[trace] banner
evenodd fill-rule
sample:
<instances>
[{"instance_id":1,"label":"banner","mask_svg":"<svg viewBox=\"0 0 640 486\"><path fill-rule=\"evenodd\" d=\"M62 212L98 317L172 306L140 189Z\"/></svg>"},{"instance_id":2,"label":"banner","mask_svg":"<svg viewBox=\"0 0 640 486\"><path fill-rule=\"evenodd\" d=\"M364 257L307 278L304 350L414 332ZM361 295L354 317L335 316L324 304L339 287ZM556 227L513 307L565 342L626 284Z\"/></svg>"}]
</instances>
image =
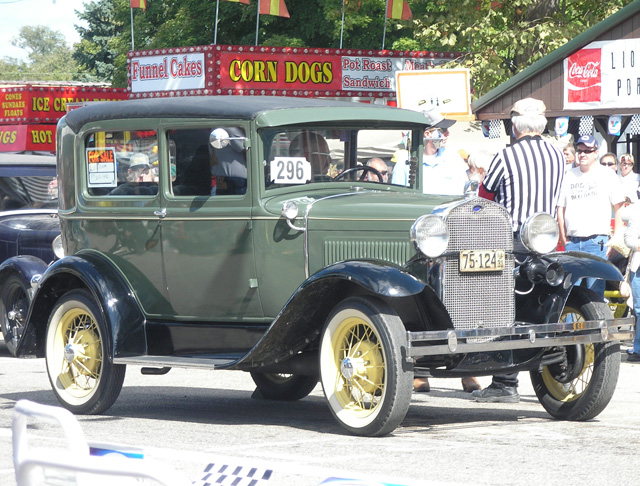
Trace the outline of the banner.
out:
<instances>
[{"instance_id":1,"label":"banner","mask_svg":"<svg viewBox=\"0 0 640 486\"><path fill-rule=\"evenodd\" d=\"M640 77L637 72L640 65L640 39L622 39L620 40L592 42L579 51L564 59L564 109L591 109L614 108L624 109L640 107Z\"/></svg>"},{"instance_id":2,"label":"banner","mask_svg":"<svg viewBox=\"0 0 640 486\"><path fill-rule=\"evenodd\" d=\"M0 152L44 151L47 152L55 152L55 148L56 124L49 124L47 125L0 125Z\"/></svg>"},{"instance_id":3,"label":"banner","mask_svg":"<svg viewBox=\"0 0 640 486\"><path fill-rule=\"evenodd\" d=\"M132 59L129 69L129 79L132 93L136 93L163 90L169 91L184 90L196 90L205 88L205 61L203 53L187 53L189 54L165 55L159 55Z\"/></svg>"},{"instance_id":4,"label":"banner","mask_svg":"<svg viewBox=\"0 0 640 486\"><path fill-rule=\"evenodd\" d=\"M76 102L97 101L111 101L127 99L129 95L125 89L89 87L69 86L65 87L59 86L23 85L13 87L9 86L0 88L0 124L19 123L56 123L67 111L67 104Z\"/></svg>"},{"instance_id":5,"label":"banner","mask_svg":"<svg viewBox=\"0 0 640 486\"><path fill-rule=\"evenodd\" d=\"M442 53L423 51L406 51L304 48L257 47L213 45L163 50L166 54L158 56L159 50L129 52L129 75L132 97L137 98L145 96L193 95L267 95L312 97L327 96L394 97L396 89L396 72L427 69L442 65L458 57L460 53ZM202 73L196 78L190 78L193 84L179 83L168 74L174 59L191 66L190 73Z\"/></svg>"}]
</instances>

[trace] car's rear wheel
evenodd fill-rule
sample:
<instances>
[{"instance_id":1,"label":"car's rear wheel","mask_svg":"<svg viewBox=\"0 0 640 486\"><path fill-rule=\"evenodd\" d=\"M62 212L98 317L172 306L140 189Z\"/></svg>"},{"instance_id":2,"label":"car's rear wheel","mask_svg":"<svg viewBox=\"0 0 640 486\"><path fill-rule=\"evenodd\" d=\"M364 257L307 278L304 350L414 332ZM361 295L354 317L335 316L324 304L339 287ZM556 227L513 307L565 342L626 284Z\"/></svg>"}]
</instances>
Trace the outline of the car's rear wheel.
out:
<instances>
[{"instance_id":1,"label":"car's rear wheel","mask_svg":"<svg viewBox=\"0 0 640 486\"><path fill-rule=\"evenodd\" d=\"M602 412L612 398L618 379L620 364L620 347L618 342L606 342L594 344L578 345L567 347L567 362L557 365L546 366L540 371L531 371L530 375L535 392L540 402L550 415L557 419L579 421L592 419ZM595 293L587 289L576 287L572 291L561 317L561 321L574 323L574 328L579 329L581 321L612 318L611 310Z\"/></svg>"},{"instance_id":2,"label":"car's rear wheel","mask_svg":"<svg viewBox=\"0 0 640 486\"><path fill-rule=\"evenodd\" d=\"M274 400L292 401L299 400L309 395L318 383L318 376L312 376L272 373L265 373L251 372L251 376L263 398Z\"/></svg>"},{"instance_id":3,"label":"car's rear wheel","mask_svg":"<svg viewBox=\"0 0 640 486\"><path fill-rule=\"evenodd\" d=\"M107 350L107 329L98 306L91 294L83 290L75 290L67 293L57 302L49 318L46 340L46 362L48 375L55 395L64 407L77 414L98 414L108 409L116 400L121 390L125 374L125 365L114 365L109 358Z\"/></svg>"},{"instance_id":4,"label":"car's rear wheel","mask_svg":"<svg viewBox=\"0 0 640 486\"><path fill-rule=\"evenodd\" d=\"M338 305L329 316L322 335L320 354L320 371L322 386L332 414L344 428L355 435L368 436L381 436L392 432L402 421L407 413L411 398L413 374L409 368L405 370L403 354L406 349L406 334L402 322L392 309L379 300L371 298L349 298Z\"/></svg>"},{"instance_id":5,"label":"car's rear wheel","mask_svg":"<svg viewBox=\"0 0 640 486\"><path fill-rule=\"evenodd\" d=\"M22 334L30 303L30 299L26 283L16 275L10 275L3 285L0 300L2 319L2 331L4 338L5 344L10 354L15 356L18 343Z\"/></svg>"}]
</instances>

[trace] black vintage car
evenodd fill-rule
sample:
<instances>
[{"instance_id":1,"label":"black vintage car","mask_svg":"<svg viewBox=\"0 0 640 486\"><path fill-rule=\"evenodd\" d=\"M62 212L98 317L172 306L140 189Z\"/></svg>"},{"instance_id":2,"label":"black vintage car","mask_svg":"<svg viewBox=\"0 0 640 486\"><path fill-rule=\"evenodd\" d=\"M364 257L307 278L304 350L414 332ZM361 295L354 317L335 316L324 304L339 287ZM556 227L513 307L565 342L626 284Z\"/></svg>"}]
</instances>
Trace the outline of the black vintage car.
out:
<instances>
[{"instance_id":1,"label":"black vintage car","mask_svg":"<svg viewBox=\"0 0 640 486\"><path fill-rule=\"evenodd\" d=\"M0 264L13 257L21 255L23 264L27 265L37 273L42 273L54 258L52 243L61 232L57 215L58 197L55 156L18 153L2 153L0 157ZM15 327L22 327L30 299L31 277L20 268L13 266L8 262L9 269L3 275L3 283L0 295L1 325L6 345L9 351L15 355L18 334Z\"/></svg>"}]
</instances>

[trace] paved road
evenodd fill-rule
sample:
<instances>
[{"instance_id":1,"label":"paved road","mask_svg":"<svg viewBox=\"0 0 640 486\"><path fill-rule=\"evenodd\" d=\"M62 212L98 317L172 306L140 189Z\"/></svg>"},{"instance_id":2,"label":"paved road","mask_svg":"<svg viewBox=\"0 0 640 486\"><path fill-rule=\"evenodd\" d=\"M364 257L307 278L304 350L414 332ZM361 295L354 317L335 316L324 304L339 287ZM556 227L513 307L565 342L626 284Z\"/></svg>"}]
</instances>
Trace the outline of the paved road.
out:
<instances>
[{"instance_id":1,"label":"paved road","mask_svg":"<svg viewBox=\"0 0 640 486\"><path fill-rule=\"evenodd\" d=\"M252 399L253 385L249 375L241 372L212 372L175 369L165 376L142 376L137 367L129 367L120 399L105 415L77 417L89 441L114 442L143 448L146 461L174 468L193 480L199 478L205 466L210 462L273 468L270 484L277 486L316 486L329 477L358 478L403 485L491 485L637 484L640 447L640 365L623 362L618 388L608 408L595 420L583 423L553 421L536 400L527 374L521 374L520 404L477 404L461 391L459 379L432 379L432 392L415 395L406 419L391 437L362 438L345 435L330 415L319 385L308 398L294 403L270 402ZM56 406L46 375L44 360L20 360L10 357L0 341L0 485L15 486L11 458L11 417L14 403L22 398ZM59 443L55 430L47 424L29 431L37 435L39 444L52 447ZM491 378L483 377L480 381L486 386Z\"/></svg>"}]
</instances>

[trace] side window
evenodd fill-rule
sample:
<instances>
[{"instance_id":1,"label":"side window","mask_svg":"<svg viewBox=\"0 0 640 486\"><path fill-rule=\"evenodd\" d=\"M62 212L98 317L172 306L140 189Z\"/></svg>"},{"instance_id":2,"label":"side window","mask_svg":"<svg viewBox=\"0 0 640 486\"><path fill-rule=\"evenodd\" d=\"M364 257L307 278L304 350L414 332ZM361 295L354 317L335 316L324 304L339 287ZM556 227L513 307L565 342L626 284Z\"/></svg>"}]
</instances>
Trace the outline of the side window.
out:
<instances>
[{"instance_id":1,"label":"side window","mask_svg":"<svg viewBox=\"0 0 640 486\"><path fill-rule=\"evenodd\" d=\"M243 129L239 127L208 127L199 129L184 129L168 130L167 135L167 144L171 166L172 182L171 186L174 196L205 196L244 195L247 190L247 158L244 140L245 134ZM219 143L211 144L212 131L218 135L222 134Z\"/></svg>"},{"instance_id":2,"label":"side window","mask_svg":"<svg viewBox=\"0 0 640 486\"><path fill-rule=\"evenodd\" d=\"M151 130L145 131L114 131L94 132L85 139L85 161L87 169L87 185L89 194L96 196L154 196L158 190L158 148L156 132Z\"/></svg>"}]
</instances>

